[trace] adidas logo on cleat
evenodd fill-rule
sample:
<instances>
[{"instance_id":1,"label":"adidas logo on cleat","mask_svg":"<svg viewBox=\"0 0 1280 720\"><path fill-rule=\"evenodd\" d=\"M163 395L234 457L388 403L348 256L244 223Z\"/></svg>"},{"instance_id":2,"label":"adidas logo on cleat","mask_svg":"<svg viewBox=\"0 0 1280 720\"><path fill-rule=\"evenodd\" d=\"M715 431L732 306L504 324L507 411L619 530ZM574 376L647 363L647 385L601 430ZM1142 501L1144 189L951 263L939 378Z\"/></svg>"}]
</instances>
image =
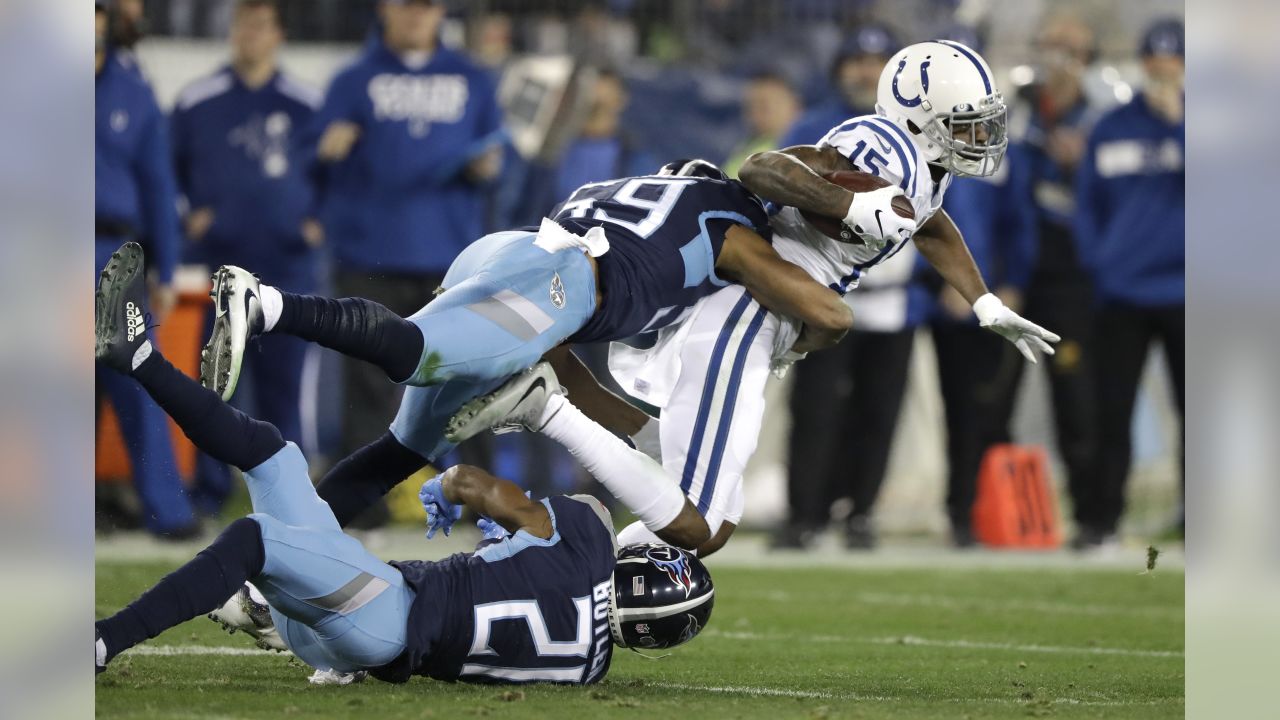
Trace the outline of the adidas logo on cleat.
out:
<instances>
[{"instance_id":1,"label":"adidas logo on cleat","mask_svg":"<svg viewBox=\"0 0 1280 720\"><path fill-rule=\"evenodd\" d=\"M128 302L126 306L127 341L132 343L137 335L141 335L145 330L145 321L142 311L132 302Z\"/></svg>"}]
</instances>

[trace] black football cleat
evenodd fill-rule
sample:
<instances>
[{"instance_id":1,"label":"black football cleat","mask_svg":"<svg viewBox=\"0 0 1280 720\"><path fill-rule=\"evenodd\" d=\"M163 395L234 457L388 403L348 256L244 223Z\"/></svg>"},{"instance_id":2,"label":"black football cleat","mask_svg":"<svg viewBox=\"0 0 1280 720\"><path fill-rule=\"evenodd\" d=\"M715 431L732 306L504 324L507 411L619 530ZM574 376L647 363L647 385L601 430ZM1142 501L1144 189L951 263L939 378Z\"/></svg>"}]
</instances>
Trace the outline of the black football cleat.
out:
<instances>
[{"instance_id":1,"label":"black football cleat","mask_svg":"<svg viewBox=\"0 0 1280 720\"><path fill-rule=\"evenodd\" d=\"M229 401L235 391L242 368L245 351L249 340L263 331L264 321L260 296L260 284L257 277L244 269L233 266L222 266L213 274L211 295L215 306L215 319L210 339L202 350L200 368L201 384L219 394L224 401Z\"/></svg>"},{"instance_id":2,"label":"black football cleat","mask_svg":"<svg viewBox=\"0 0 1280 720\"><path fill-rule=\"evenodd\" d=\"M129 373L151 354L152 346L148 339L148 324L150 317L146 305L146 287L143 249L137 242L127 242L113 254L101 273L95 298L95 358L100 362L122 373Z\"/></svg>"}]
</instances>

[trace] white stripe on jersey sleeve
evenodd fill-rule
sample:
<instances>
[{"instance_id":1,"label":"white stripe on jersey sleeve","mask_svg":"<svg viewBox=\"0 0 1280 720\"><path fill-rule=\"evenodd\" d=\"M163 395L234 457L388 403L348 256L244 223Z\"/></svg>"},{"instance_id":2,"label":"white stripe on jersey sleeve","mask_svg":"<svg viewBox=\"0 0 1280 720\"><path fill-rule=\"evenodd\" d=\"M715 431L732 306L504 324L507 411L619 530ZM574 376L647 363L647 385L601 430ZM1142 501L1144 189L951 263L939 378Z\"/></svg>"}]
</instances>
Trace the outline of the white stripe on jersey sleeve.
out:
<instances>
[{"instance_id":1,"label":"white stripe on jersey sleeve","mask_svg":"<svg viewBox=\"0 0 1280 720\"><path fill-rule=\"evenodd\" d=\"M178 108L185 111L194 106L225 93L230 90L233 84L232 79L227 70L221 70L214 74L198 79L186 86L180 93L176 102Z\"/></svg>"},{"instance_id":2,"label":"white stripe on jersey sleeve","mask_svg":"<svg viewBox=\"0 0 1280 720\"><path fill-rule=\"evenodd\" d=\"M904 190L908 195L913 195L919 191L916 150L914 145L894 131L894 125L877 116L861 116L847 121L829 132L819 144L833 146L859 170L882 177L896 184L905 185Z\"/></svg>"}]
</instances>

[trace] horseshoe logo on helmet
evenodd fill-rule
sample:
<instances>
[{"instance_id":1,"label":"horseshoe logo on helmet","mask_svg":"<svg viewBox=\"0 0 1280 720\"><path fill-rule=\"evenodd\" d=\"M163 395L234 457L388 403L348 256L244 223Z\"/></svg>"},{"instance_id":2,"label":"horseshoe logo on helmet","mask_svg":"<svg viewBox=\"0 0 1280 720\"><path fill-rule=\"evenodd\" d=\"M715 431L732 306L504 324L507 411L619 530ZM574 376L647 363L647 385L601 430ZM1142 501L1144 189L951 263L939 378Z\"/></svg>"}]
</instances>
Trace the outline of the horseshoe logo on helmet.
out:
<instances>
[{"instance_id":1,"label":"horseshoe logo on helmet","mask_svg":"<svg viewBox=\"0 0 1280 720\"><path fill-rule=\"evenodd\" d=\"M905 107L917 107L922 103L923 99L922 94L918 94L915 98L906 98L901 95L899 88L899 78L908 63L904 57L900 62L893 78L892 85L892 90L896 100ZM922 92L928 92L929 86L929 79L927 70L930 64L930 60L926 60L921 63L920 68L921 84Z\"/></svg>"}]
</instances>

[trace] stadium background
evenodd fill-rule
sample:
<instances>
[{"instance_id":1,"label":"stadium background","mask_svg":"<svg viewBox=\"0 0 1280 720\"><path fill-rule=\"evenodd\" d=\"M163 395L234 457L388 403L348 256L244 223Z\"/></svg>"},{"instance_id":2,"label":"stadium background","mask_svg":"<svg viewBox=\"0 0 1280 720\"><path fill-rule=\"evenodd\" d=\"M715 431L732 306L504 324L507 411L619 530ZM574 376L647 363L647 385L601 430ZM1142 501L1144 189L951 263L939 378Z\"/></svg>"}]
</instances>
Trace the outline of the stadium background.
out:
<instances>
[{"instance_id":1,"label":"stadium background","mask_svg":"<svg viewBox=\"0 0 1280 720\"><path fill-rule=\"evenodd\" d=\"M742 88L752 75L766 69L784 75L808 104L818 101L827 89L827 71L843 37L867 20L883 21L905 42L954 33L958 25L977 29L1007 97L1033 77L1036 58L1032 41L1037 24L1054 2L912 0L895 2L781 1L549 2L509 1L452 3L442 39L510 78L532 72L565 83L575 67L607 67L621 72L631 97L622 125L638 147L659 160L695 155L722 162L747 133L740 120ZM946 525L941 502L945 484L944 425L928 331L919 332L889 471L876 515L886 533L941 533ZM171 108L180 88L226 61L225 33L234 3L229 0L148 2L149 37L138 47L138 57L163 109ZM1177 495L1177 418L1170 405L1162 358L1151 357L1134 422L1135 454L1126 529L1145 536L1163 528L1173 514ZM375 2L355 0L298 0L281 4L289 38L281 56L284 68L316 89L323 89L334 72L357 53L370 31ZM1100 104L1127 102L1141 77L1134 53L1139 35L1152 18L1180 14L1182 3L1156 1L1124 3L1070 2L1098 32L1099 57L1089 70L1086 89ZM745 525L771 527L785 512L785 438L789 422L783 381L771 387L771 408L748 479ZM304 388L309 454L333 457L343 406L333 357L317 351ZM1055 483L1062 484L1043 374L1025 373L1013 430L1018 441L1050 448ZM581 479L559 473L549 478L521 472L519 442L504 450L502 469L526 485L560 489ZM189 267L179 280L195 291L208 273ZM512 123L537 137L545 128L513 118Z\"/></svg>"}]
</instances>

